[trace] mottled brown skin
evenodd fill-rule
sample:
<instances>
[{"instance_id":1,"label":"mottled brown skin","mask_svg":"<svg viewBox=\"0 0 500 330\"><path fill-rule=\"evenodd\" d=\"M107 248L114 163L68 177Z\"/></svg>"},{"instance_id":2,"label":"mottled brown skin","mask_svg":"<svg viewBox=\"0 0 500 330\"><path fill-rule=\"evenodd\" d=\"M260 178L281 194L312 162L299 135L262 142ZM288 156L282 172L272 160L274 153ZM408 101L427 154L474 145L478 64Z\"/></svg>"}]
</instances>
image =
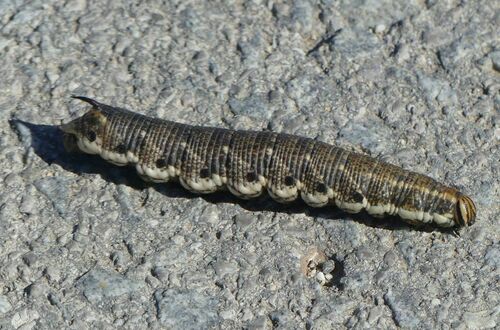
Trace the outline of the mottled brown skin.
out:
<instances>
[{"instance_id":1,"label":"mottled brown skin","mask_svg":"<svg viewBox=\"0 0 500 330\"><path fill-rule=\"evenodd\" d=\"M364 155L348 151L313 139L271 132L237 131L218 128L194 126L148 117L126 110L105 105L84 97L76 97L91 104L93 108L83 116L60 127L65 133L65 145L77 145L82 151L99 154L104 158L118 165L134 164L142 178L153 181L165 181L178 178L187 189L201 193L207 193L226 188L241 198L257 197L265 188L275 200L282 202L292 201L300 196L311 206L335 204L349 212L358 212L363 209L376 216L399 215L407 222L415 224L430 223L444 227L460 227L473 224L476 216L476 209L471 199L454 188L448 187L427 176L406 170Z\"/></svg>"}]
</instances>

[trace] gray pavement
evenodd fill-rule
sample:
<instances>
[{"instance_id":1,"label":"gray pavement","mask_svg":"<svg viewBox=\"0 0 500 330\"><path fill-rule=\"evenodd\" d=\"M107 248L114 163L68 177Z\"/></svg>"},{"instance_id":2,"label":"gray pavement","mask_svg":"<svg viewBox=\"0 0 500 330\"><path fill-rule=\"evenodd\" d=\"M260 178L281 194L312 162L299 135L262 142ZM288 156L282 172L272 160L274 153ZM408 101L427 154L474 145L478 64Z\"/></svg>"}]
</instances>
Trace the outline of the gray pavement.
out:
<instances>
[{"instance_id":1,"label":"gray pavement","mask_svg":"<svg viewBox=\"0 0 500 330\"><path fill-rule=\"evenodd\" d=\"M169 329L241 328L252 329L398 329L487 329L500 327L499 263L500 169L500 5L498 1L234 1L40 1L0 0L0 329L164 328ZM200 197L186 192L177 184L148 185L139 180L132 169L112 167L95 157L65 153L56 125L82 114L87 106L68 97L72 94L85 95L105 103L126 107L145 114L188 123L243 129L268 129L311 137L363 152L454 185L473 197L479 210L477 222L456 236L447 232L417 230L394 220L377 220L365 214L351 216L333 208L314 210L301 205L280 206L265 198L246 202L224 194Z\"/></svg>"}]
</instances>

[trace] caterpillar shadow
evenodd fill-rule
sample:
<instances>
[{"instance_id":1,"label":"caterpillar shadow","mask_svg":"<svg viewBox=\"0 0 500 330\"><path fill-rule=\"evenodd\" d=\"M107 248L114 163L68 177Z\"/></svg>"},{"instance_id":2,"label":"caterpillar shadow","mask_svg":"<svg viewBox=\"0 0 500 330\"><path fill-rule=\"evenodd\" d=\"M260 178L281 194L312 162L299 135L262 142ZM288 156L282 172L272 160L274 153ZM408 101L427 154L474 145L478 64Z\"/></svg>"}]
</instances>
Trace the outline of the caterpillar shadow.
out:
<instances>
[{"instance_id":1,"label":"caterpillar shadow","mask_svg":"<svg viewBox=\"0 0 500 330\"><path fill-rule=\"evenodd\" d=\"M196 198L200 197L210 203L217 204L224 203L235 204L249 211L267 211L291 214L304 214L314 218L318 217L333 221L355 221L371 227L393 230L414 231L439 231L445 233L454 233L454 230L425 226L417 227L408 225L396 217L375 218L364 212L356 214L349 214L335 207L313 208L306 205L300 198L290 204L281 204L274 201L266 194L254 199L247 200L239 199L228 192L221 191L210 194L197 195L186 190L179 184L174 182L160 183L156 184L143 181L137 174L134 168L130 166L121 167L110 164L97 156L80 153L68 153L63 146L63 134L57 126L36 124L15 119L11 119L10 124L13 130L17 133L21 143L25 146L26 150L32 148L35 154L48 164L57 164L65 170L79 175L84 174L98 174L105 180L117 184L123 184L139 190L152 187L157 191L169 198Z\"/></svg>"}]
</instances>

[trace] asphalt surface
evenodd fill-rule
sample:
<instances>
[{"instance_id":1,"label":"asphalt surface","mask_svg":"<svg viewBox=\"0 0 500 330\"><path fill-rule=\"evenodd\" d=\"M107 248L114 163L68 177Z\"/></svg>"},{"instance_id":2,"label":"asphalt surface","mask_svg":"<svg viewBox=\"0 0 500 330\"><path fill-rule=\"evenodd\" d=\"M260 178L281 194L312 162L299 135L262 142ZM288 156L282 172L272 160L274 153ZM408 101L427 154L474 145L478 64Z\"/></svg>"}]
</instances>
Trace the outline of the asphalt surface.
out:
<instances>
[{"instance_id":1,"label":"asphalt surface","mask_svg":"<svg viewBox=\"0 0 500 330\"><path fill-rule=\"evenodd\" d=\"M100 328L245 329L439 328L476 329L498 328L500 323L499 265L500 167L500 5L498 1L211 1L3 1L0 8L0 329ZM74 93L150 115L186 123L241 129L270 130L307 136L363 152L458 187L473 198L478 208L478 221L458 234L415 229L395 219L377 220L365 214L349 215L333 208L311 209L301 204L279 205L266 198L243 202L225 193L202 197L186 192L177 184L148 185L139 179L133 169L118 168L91 156L66 153L57 125L84 113L86 105L69 98Z\"/></svg>"}]
</instances>

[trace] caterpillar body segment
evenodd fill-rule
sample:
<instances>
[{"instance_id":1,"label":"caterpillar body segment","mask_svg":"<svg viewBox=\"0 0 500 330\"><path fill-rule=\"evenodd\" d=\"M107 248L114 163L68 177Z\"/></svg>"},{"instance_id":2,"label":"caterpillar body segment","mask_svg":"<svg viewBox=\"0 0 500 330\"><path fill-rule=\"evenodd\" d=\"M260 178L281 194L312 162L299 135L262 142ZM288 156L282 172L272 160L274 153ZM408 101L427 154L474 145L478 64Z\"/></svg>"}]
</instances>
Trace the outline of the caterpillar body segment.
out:
<instances>
[{"instance_id":1,"label":"caterpillar body segment","mask_svg":"<svg viewBox=\"0 0 500 330\"><path fill-rule=\"evenodd\" d=\"M127 164L135 166L139 175L146 180L157 182L177 180L188 190L199 193L210 193L224 188L240 198L253 198L267 191L272 198L279 202L288 202L300 197L309 205L315 207L334 205L348 212L355 213L365 210L373 216L395 215L410 223L417 224L428 223L443 227L459 227L470 225L475 221L476 209L471 199L457 190L442 184L427 176L406 170L373 158L308 138L271 132L239 131L210 127L194 126L145 116L124 109L112 107L84 97L76 97L92 105L92 109L82 116L60 127L65 133L65 145L76 144L77 149L90 154L97 154L111 163L122 166Z\"/></svg>"}]
</instances>

